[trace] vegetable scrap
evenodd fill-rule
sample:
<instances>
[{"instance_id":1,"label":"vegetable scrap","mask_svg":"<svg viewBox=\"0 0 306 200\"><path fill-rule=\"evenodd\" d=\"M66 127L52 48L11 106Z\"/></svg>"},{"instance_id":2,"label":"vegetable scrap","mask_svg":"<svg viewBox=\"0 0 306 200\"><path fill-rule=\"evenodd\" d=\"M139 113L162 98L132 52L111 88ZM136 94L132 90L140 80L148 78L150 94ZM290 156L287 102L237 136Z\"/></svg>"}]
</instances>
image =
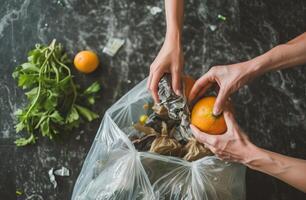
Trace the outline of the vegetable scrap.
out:
<instances>
[{"instance_id":1,"label":"vegetable scrap","mask_svg":"<svg viewBox=\"0 0 306 200\"><path fill-rule=\"evenodd\" d=\"M53 175L54 168L51 168L48 172L50 182L52 183L54 190L57 186L57 182L56 182L54 174Z\"/></svg>"},{"instance_id":2,"label":"vegetable scrap","mask_svg":"<svg viewBox=\"0 0 306 200\"><path fill-rule=\"evenodd\" d=\"M59 169L54 171L54 174L58 176L70 176L70 172L68 168L67 170L67 168L63 166Z\"/></svg>"},{"instance_id":3,"label":"vegetable scrap","mask_svg":"<svg viewBox=\"0 0 306 200\"><path fill-rule=\"evenodd\" d=\"M155 6L151 7L152 6L147 6L147 10L148 8L150 12L152 15L155 15L162 12L162 9L159 7Z\"/></svg>"},{"instance_id":4,"label":"vegetable scrap","mask_svg":"<svg viewBox=\"0 0 306 200\"><path fill-rule=\"evenodd\" d=\"M65 133L66 131L79 126L79 124L85 121L92 121L100 116L86 107L95 104L96 95L100 90L100 84L95 82L86 89L81 91L80 86L75 84L74 79L68 66L71 62L64 50L63 46L54 39L49 46L37 44L33 50L29 51L28 55L27 62L17 66L12 75L17 81L20 88L26 91L25 94L28 100L28 104L23 109L18 109L15 113L18 122L15 127L17 133L24 130L30 135L26 138L20 138L15 141L16 146L23 146L36 143L38 133L52 140L61 133Z\"/></svg>"},{"instance_id":5,"label":"vegetable scrap","mask_svg":"<svg viewBox=\"0 0 306 200\"><path fill-rule=\"evenodd\" d=\"M149 108L150 107L148 103L145 103L143 106L144 111L145 110L148 110Z\"/></svg>"},{"instance_id":6,"label":"vegetable scrap","mask_svg":"<svg viewBox=\"0 0 306 200\"><path fill-rule=\"evenodd\" d=\"M139 121L141 124L145 124L148 118L148 116L146 115L141 115L139 119Z\"/></svg>"},{"instance_id":7,"label":"vegetable scrap","mask_svg":"<svg viewBox=\"0 0 306 200\"><path fill-rule=\"evenodd\" d=\"M16 196L20 196L24 193L22 191L16 190Z\"/></svg>"},{"instance_id":8,"label":"vegetable scrap","mask_svg":"<svg viewBox=\"0 0 306 200\"><path fill-rule=\"evenodd\" d=\"M125 42L124 40L116 38L110 38L106 45L103 49L103 53L105 53L110 56L114 56L123 45Z\"/></svg>"},{"instance_id":9,"label":"vegetable scrap","mask_svg":"<svg viewBox=\"0 0 306 200\"><path fill-rule=\"evenodd\" d=\"M212 31L215 31L217 28L217 26L215 25L209 25L209 29Z\"/></svg>"},{"instance_id":10,"label":"vegetable scrap","mask_svg":"<svg viewBox=\"0 0 306 200\"><path fill-rule=\"evenodd\" d=\"M189 127L190 115L186 95L184 90L183 96L177 96L173 91L171 85L171 79L170 75L166 75L160 80L158 94L161 102L153 105L149 110L146 106L150 105L146 103L143 107L146 112L151 112L151 113L143 124L141 120L133 125L134 130L127 130L130 139L135 146L135 148L141 151L148 151L164 155L180 157L188 161L193 161L212 154L211 152L195 139ZM184 81L182 83L182 88L187 88ZM145 115L141 115L141 117Z\"/></svg>"},{"instance_id":11,"label":"vegetable scrap","mask_svg":"<svg viewBox=\"0 0 306 200\"><path fill-rule=\"evenodd\" d=\"M57 182L55 176L55 175L58 176L62 176L62 177L66 176L70 176L70 172L68 168L67 170L67 168L62 166L60 169L54 170L54 168L52 168L48 171L49 179L53 186L53 188L56 188L57 186Z\"/></svg>"},{"instance_id":12,"label":"vegetable scrap","mask_svg":"<svg viewBox=\"0 0 306 200\"><path fill-rule=\"evenodd\" d=\"M224 16L220 14L218 14L217 18L223 21L226 21L227 18Z\"/></svg>"}]
</instances>

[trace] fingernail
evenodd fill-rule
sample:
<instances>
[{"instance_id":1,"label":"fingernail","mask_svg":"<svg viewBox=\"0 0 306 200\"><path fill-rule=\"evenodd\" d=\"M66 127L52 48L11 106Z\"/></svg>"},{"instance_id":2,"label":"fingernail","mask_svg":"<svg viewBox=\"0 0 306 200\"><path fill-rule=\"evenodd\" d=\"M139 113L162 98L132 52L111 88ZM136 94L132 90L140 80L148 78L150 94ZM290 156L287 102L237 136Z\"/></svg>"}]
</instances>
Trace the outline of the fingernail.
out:
<instances>
[{"instance_id":1,"label":"fingernail","mask_svg":"<svg viewBox=\"0 0 306 200\"><path fill-rule=\"evenodd\" d=\"M220 110L218 108L214 108L213 111L213 115L215 116L219 116L220 114Z\"/></svg>"},{"instance_id":2,"label":"fingernail","mask_svg":"<svg viewBox=\"0 0 306 200\"><path fill-rule=\"evenodd\" d=\"M180 90L176 90L175 92L177 96L181 96L181 91Z\"/></svg>"}]
</instances>

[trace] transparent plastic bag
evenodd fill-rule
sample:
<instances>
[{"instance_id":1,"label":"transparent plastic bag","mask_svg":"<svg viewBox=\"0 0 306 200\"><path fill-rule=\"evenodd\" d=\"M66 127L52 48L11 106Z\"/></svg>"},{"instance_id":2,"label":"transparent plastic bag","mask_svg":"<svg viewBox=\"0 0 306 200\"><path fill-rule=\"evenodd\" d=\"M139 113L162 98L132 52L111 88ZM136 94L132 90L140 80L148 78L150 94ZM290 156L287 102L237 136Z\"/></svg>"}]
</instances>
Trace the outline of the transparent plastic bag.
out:
<instances>
[{"instance_id":1,"label":"transparent plastic bag","mask_svg":"<svg viewBox=\"0 0 306 200\"><path fill-rule=\"evenodd\" d=\"M130 128L132 123L138 121L139 115L146 114L143 105L147 103L152 103L151 95L146 91L146 78L136 86L106 111L92 146L83 165L83 167L74 187L72 198L74 200L106 200L110 199L115 200L169 200L189 200L193 199L198 200L236 200L245 199L245 167L236 163L227 162L220 160L214 156L208 156L193 162L189 162L180 158L165 156L148 152L138 152L128 137L133 133L134 129Z\"/></svg>"}]
</instances>

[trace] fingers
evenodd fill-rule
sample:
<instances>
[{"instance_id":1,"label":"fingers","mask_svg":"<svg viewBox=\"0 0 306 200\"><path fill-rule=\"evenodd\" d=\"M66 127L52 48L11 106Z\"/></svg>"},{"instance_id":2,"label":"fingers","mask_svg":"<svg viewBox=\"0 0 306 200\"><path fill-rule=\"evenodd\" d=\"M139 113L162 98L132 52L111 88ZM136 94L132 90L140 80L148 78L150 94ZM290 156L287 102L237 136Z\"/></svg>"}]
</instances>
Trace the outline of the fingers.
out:
<instances>
[{"instance_id":1,"label":"fingers","mask_svg":"<svg viewBox=\"0 0 306 200\"><path fill-rule=\"evenodd\" d=\"M225 106L228 96L228 91L222 87L220 87L219 93L218 93L215 104L213 110L213 114L217 116L221 114Z\"/></svg>"},{"instance_id":2,"label":"fingers","mask_svg":"<svg viewBox=\"0 0 306 200\"><path fill-rule=\"evenodd\" d=\"M149 88L152 94L153 100L154 98L155 103L159 103L158 88L158 84L163 74L157 71L152 75L152 76Z\"/></svg>"},{"instance_id":3,"label":"fingers","mask_svg":"<svg viewBox=\"0 0 306 200\"><path fill-rule=\"evenodd\" d=\"M150 86L152 78L152 72L150 72L147 82L146 86L148 91L149 89L150 91Z\"/></svg>"},{"instance_id":4,"label":"fingers","mask_svg":"<svg viewBox=\"0 0 306 200\"><path fill-rule=\"evenodd\" d=\"M204 86L198 93L194 98L193 100L199 97L203 96L208 89L214 84L212 83L209 82L209 83ZM188 99L189 102L193 101L190 99Z\"/></svg>"},{"instance_id":5,"label":"fingers","mask_svg":"<svg viewBox=\"0 0 306 200\"><path fill-rule=\"evenodd\" d=\"M214 146L216 145L217 140L217 136L210 135L205 133L201 131L193 125L191 123L190 127L192 130L193 134L195 137L199 142Z\"/></svg>"},{"instance_id":6,"label":"fingers","mask_svg":"<svg viewBox=\"0 0 306 200\"><path fill-rule=\"evenodd\" d=\"M179 70L174 69L172 72L171 76L172 78L172 88L176 95L181 96L181 90L180 92L181 86L181 75Z\"/></svg>"},{"instance_id":7,"label":"fingers","mask_svg":"<svg viewBox=\"0 0 306 200\"><path fill-rule=\"evenodd\" d=\"M197 96L201 89L201 94L204 94L208 88L213 84L210 83L214 81L214 79L211 73L207 72L207 73L203 75L200 79L198 79L192 88L189 95L188 99L191 101Z\"/></svg>"},{"instance_id":8,"label":"fingers","mask_svg":"<svg viewBox=\"0 0 306 200\"><path fill-rule=\"evenodd\" d=\"M223 114L226 124L228 127L234 125L232 124L236 124L236 122L232 112L230 109L230 108L227 107L224 111Z\"/></svg>"}]
</instances>

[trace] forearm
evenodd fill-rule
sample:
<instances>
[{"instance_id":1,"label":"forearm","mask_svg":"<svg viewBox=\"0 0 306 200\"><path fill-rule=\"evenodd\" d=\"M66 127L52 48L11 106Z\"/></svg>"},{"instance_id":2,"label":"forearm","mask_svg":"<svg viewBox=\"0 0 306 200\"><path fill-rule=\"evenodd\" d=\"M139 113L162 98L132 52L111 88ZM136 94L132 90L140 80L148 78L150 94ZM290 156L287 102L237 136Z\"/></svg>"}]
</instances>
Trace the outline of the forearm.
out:
<instances>
[{"instance_id":1,"label":"forearm","mask_svg":"<svg viewBox=\"0 0 306 200\"><path fill-rule=\"evenodd\" d=\"M255 58L249 61L249 63L248 63L252 69L251 68L251 73L254 73L254 75L259 75L269 71L275 70L292 67L298 65L306 63L306 33L303 33L303 34L295 38L288 42L289 43L279 45L262 55Z\"/></svg>"},{"instance_id":2,"label":"forearm","mask_svg":"<svg viewBox=\"0 0 306 200\"><path fill-rule=\"evenodd\" d=\"M306 160L298 159L286 156L269 151L253 146L251 150L250 156L245 160L245 164L252 169L268 174L277 178L283 181L304 192L306 192Z\"/></svg>"},{"instance_id":3,"label":"forearm","mask_svg":"<svg viewBox=\"0 0 306 200\"><path fill-rule=\"evenodd\" d=\"M176 39L179 41L180 41L182 29L183 20L184 6L184 0L165 0L166 20L167 26L167 30L166 35L167 39Z\"/></svg>"}]
</instances>

